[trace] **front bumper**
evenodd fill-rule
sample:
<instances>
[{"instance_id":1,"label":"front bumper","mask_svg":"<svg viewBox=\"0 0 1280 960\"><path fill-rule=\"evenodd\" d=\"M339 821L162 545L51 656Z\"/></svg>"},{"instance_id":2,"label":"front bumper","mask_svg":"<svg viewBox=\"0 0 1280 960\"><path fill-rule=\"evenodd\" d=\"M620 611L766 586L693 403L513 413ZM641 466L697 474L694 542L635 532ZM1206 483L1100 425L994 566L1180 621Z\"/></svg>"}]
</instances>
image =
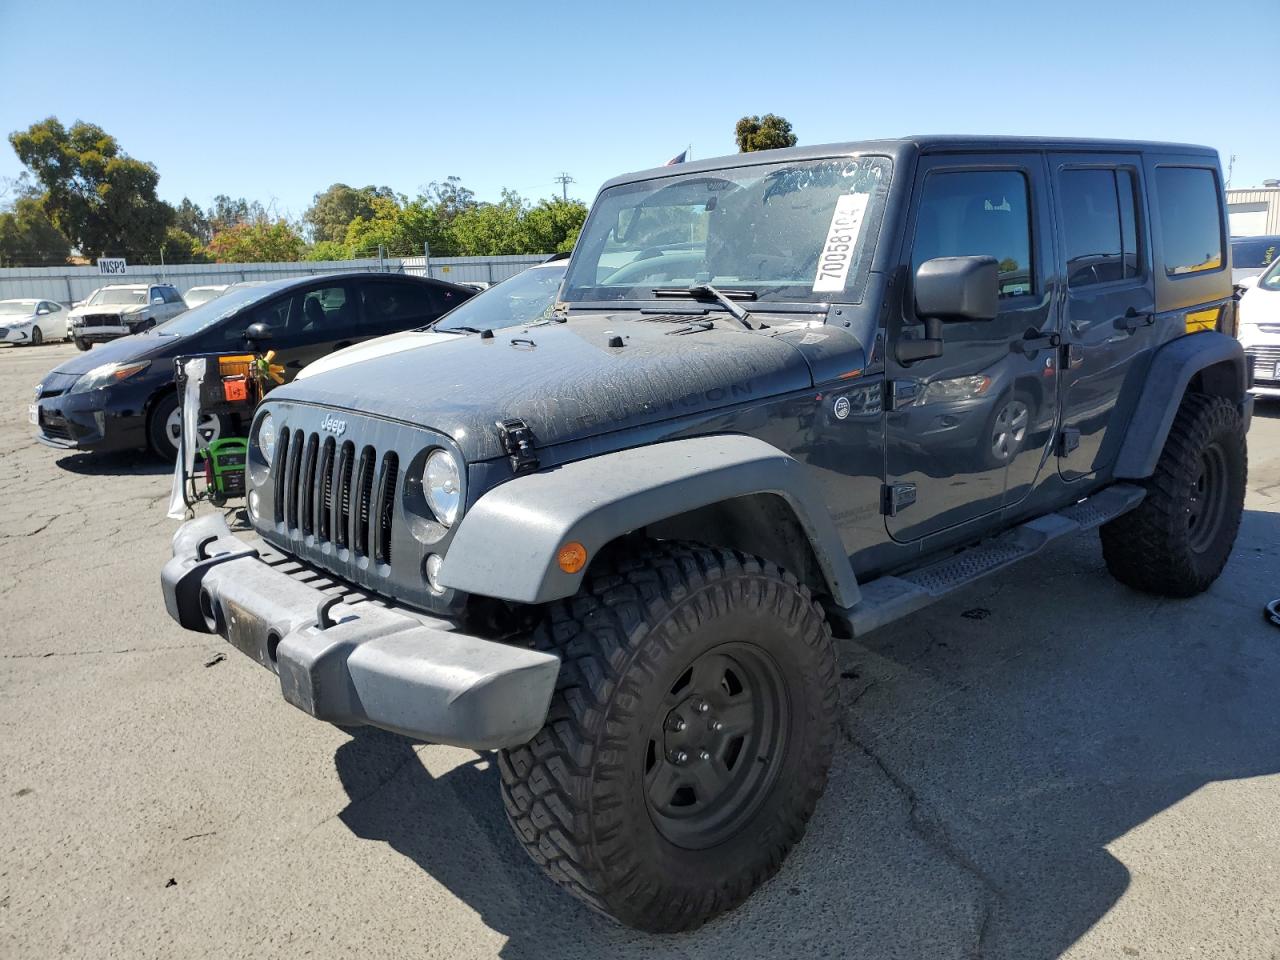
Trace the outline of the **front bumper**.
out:
<instances>
[{"instance_id":1,"label":"front bumper","mask_svg":"<svg viewBox=\"0 0 1280 960\"><path fill-rule=\"evenodd\" d=\"M367 724L427 741L487 750L526 743L544 724L561 661L552 655L463 633L452 621L386 608L368 600L350 599L352 592L331 581L327 590L294 579L280 568L293 563L261 542L233 537L222 515L210 515L185 523L174 536L173 557L161 572L162 591L169 614L186 629L216 633L278 676L284 699L318 719L341 725Z\"/></svg>"},{"instance_id":2,"label":"front bumper","mask_svg":"<svg viewBox=\"0 0 1280 960\"><path fill-rule=\"evenodd\" d=\"M23 344L31 342L31 325L16 325L8 327L0 326L0 343L7 343Z\"/></svg>"},{"instance_id":3,"label":"front bumper","mask_svg":"<svg viewBox=\"0 0 1280 960\"><path fill-rule=\"evenodd\" d=\"M69 329L73 338L89 343L109 342L130 335L133 331L127 327L118 327L112 326L108 327L98 326L89 327L81 326L74 326Z\"/></svg>"},{"instance_id":4,"label":"front bumper","mask_svg":"<svg viewBox=\"0 0 1280 960\"><path fill-rule=\"evenodd\" d=\"M37 440L45 445L63 449L90 450L97 452L109 452L146 447L146 422L143 408L145 401L140 397L108 397L103 390L75 394L68 392L37 399Z\"/></svg>"}]
</instances>

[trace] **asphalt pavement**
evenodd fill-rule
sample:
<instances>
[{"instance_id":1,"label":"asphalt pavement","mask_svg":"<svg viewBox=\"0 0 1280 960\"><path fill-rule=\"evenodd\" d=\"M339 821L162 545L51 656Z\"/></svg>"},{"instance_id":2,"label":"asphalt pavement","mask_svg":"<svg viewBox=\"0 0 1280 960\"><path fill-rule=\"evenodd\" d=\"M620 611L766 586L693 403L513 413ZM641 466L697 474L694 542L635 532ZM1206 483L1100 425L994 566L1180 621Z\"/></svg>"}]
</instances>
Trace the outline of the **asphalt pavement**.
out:
<instances>
[{"instance_id":1,"label":"asphalt pavement","mask_svg":"<svg viewBox=\"0 0 1280 960\"><path fill-rule=\"evenodd\" d=\"M555 890L518 848L504 819L492 758L367 730L345 731L315 721L281 700L276 679L217 638L183 632L165 614L157 583L176 523L164 517L171 472L144 453L96 457L36 445L25 412L36 380L74 348L0 348L0 957L273 957L734 958L1277 958L1280 950L1280 629L1263 622L1263 604L1280 595L1280 405L1259 408L1250 439L1250 486L1241 534L1225 574L1206 595L1187 601L1160 600L1125 589L1107 576L1095 534L1080 536L842 651L842 737L828 788L805 838L775 878L738 911L688 935L653 937L614 926Z\"/></svg>"}]
</instances>

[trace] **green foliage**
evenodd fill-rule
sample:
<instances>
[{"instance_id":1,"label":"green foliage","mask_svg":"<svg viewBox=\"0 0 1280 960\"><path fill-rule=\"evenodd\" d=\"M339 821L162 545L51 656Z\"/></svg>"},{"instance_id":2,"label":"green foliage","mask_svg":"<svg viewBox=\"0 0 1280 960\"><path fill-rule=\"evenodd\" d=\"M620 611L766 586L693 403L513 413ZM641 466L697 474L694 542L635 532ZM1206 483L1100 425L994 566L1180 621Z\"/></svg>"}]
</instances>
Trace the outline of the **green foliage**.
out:
<instances>
[{"instance_id":1,"label":"green foliage","mask_svg":"<svg viewBox=\"0 0 1280 960\"><path fill-rule=\"evenodd\" d=\"M206 254L198 238L190 233L177 227L169 227L166 231L163 246L164 263L170 264L209 263L209 258Z\"/></svg>"},{"instance_id":2,"label":"green foliage","mask_svg":"<svg viewBox=\"0 0 1280 960\"><path fill-rule=\"evenodd\" d=\"M172 209L155 195L159 176L155 166L132 158L121 151L116 140L96 125L78 121L68 129L54 116L10 135L9 140L22 163L29 169L44 192L41 205L52 224L87 257L115 255L141 260L155 258L173 214Z\"/></svg>"},{"instance_id":3,"label":"green foliage","mask_svg":"<svg viewBox=\"0 0 1280 960\"><path fill-rule=\"evenodd\" d=\"M22 196L14 203L12 212L0 213L0 266L53 266L65 264L70 251L70 245L45 214L41 200L31 196Z\"/></svg>"},{"instance_id":4,"label":"green foliage","mask_svg":"<svg viewBox=\"0 0 1280 960\"><path fill-rule=\"evenodd\" d=\"M586 205L577 200L545 199L526 211L523 217L523 242L526 252L534 253L563 252L571 251L585 222L587 211Z\"/></svg>"},{"instance_id":5,"label":"green foliage","mask_svg":"<svg viewBox=\"0 0 1280 960\"><path fill-rule=\"evenodd\" d=\"M390 187L367 186L358 190L342 183L335 183L323 192L315 195L313 204L305 213L303 219L309 225L314 241L343 241L350 223L357 217L371 219L375 216L374 203L380 199L395 199L395 194Z\"/></svg>"},{"instance_id":6,"label":"green foliage","mask_svg":"<svg viewBox=\"0 0 1280 960\"><path fill-rule=\"evenodd\" d=\"M327 240L321 240L308 247L303 254L302 259L308 261L325 261L344 260L352 258L350 248L343 242Z\"/></svg>"},{"instance_id":7,"label":"green foliage","mask_svg":"<svg viewBox=\"0 0 1280 960\"><path fill-rule=\"evenodd\" d=\"M202 243L207 243L211 240L213 232L212 224L199 205L184 196L180 204L174 208L174 215L173 226L179 230L190 235Z\"/></svg>"},{"instance_id":8,"label":"green foliage","mask_svg":"<svg viewBox=\"0 0 1280 960\"><path fill-rule=\"evenodd\" d=\"M249 201L242 197L233 199L224 194L218 194L214 199L208 214L208 219L212 233L224 231L232 227L247 224L266 224L271 220L266 209L257 201Z\"/></svg>"},{"instance_id":9,"label":"green foliage","mask_svg":"<svg viewBox=\"0 0 1280 960\"><path fill-rule=\"evenodd\" d=\"M277 262L296 261L301 258L305 244L297 230L285 220L279 219L273 222L264 218L255 222L235 224L215 233L206 251L217 262Z\"/></svg>"},{"instance_id":10,"label":"green foliage","mask_svg":"<svg viewBox=\"0 0 1280 960\"><path fill-rule=\"evenodd\" d=\"M738 121L735 128L735 136L740 152L749 152L795 146L798 140L789 121L782 117L772 114L761 116L745 116Z\"/></svg>"}]
</instances>

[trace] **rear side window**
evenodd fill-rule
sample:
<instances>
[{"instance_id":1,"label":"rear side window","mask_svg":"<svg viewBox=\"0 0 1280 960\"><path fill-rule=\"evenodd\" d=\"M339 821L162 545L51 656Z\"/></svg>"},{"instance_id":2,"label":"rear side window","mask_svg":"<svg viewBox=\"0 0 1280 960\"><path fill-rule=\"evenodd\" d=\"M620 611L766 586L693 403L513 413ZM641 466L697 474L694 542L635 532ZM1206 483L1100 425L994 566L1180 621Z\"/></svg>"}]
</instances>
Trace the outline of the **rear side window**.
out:
<instances>
[{"instance_id":1,"label":"rear side window","mask_svg":"<svg viewBox=\"0 0 1280 960\"><path fill-rule=\"evenodd\" d=\"M1076 169L1063 171L1060 178L1062 197L1063 228L1068 284L1072 288L1133 278L1142 274L1138 251L1132 171L1120 169Z\"/></svg>"},{"instance_id":2,"label":"rear side window","mask_svg":"<svg viewBox=\"0 0 1280 960\"><path fill-rule=\"evenodd\" d=\"M990 255L998 260L1000 297L1028 294L1033 290L1029 193L1026 177L1018 171L956 171L931 173L926 180L920 203L913 257L913 270L927 260L939 257Z\"/></svg>"},{"instance_id":3,"label":"rear side window","mask_svg":"<svg viewBox=\"0 0 1280 960\"><path fill-rule=\"evenodd\" d=\"M430 285L395 282L371 282L365 284L362 289L365 322L380 330L402 330L425 324L440 314L435 298L436 289Z\"/></svg>"},{"instance_id":4,"label":"rear side window","mask_svg":"<svg viewBox=\"0 0 1280 960\"><path fill-rule=\"evenodd\" d=\"M1165 273L1170 277L1218 269L1223 265L1223 246L1220 216L1220 197L1215 172L1209 168L1161 166L1156 169L1156 200L1160 218Z\"/></svg>"}]
</instances>

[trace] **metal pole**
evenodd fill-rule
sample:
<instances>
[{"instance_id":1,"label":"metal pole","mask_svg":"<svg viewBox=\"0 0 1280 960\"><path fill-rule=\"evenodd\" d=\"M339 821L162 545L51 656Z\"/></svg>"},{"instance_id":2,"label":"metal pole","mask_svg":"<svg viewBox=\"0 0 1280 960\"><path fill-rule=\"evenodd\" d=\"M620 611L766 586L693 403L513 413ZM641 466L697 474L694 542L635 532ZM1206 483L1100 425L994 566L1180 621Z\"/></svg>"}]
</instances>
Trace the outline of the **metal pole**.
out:
<instances>
[{"instance_id":1,"label":"metal pole","mask_svg":"<svg viewBox=\"0 0 1280 960\"><path fill-rule=\"evenodd\" d=\"M424 241L423 245L424 257L424 277L430 278L430 254L429 243Z\"/></svg>"}]
</instances>

